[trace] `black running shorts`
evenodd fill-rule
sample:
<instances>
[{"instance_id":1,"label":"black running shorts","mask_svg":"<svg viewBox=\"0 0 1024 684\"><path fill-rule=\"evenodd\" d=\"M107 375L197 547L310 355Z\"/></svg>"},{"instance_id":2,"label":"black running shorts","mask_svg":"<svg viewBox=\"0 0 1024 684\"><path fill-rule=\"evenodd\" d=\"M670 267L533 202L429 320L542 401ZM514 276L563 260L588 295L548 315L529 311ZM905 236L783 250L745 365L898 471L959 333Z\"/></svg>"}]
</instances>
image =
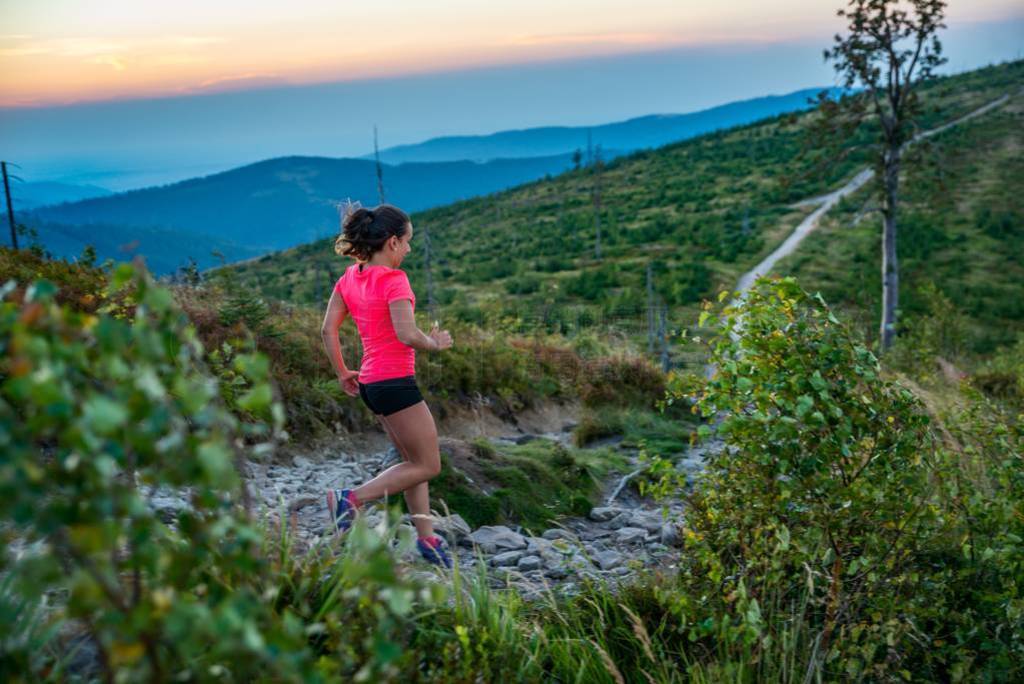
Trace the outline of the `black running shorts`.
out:
<instances>
[{"instance_id":1,"label":"black running shorts","mask_svg":"<svg viewBox=\"0 0 1024 684\"><path fill-rule=\"evenodd\" d=\"M414 375L390 379L365 384L359 383L360 395L363 401L374 414L387 416L423 401L423 397L416 383Z\"/></svg>"}]
</instances>

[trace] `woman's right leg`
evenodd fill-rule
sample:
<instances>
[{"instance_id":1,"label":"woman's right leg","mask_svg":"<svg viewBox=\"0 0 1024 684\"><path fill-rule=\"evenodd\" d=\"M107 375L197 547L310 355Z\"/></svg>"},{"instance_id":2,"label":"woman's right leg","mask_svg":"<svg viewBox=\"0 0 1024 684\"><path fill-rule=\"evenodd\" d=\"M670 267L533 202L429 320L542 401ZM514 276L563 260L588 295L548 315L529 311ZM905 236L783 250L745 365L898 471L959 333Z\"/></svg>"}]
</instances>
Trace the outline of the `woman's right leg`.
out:
<instances>
[{"instance_id":1,"label":"woman's right leg","mask_svg":"<svg viewBox=\"0 0 1024 684\"><path fill-rule=\"evenodd\" d=\"M369 501L403 492L421 483L425 483L440 473L440 457L436 427L426 402L422 401L385 417L386 421L398 443L405 445L407 460L390 468L354 490L358 501Z\"/></svg>"},{"instance_id":2,"label":"woman's right leg","mask_svg":"<svg viewBox=\"0 0 1024 684\"><path fill-rule=\"evenodd\" d=\"M403 492L408 510L419 537L431 537L434 532L429 505L429 486L427 482L422 482L407 489ZM405 462L412 461L405 445L389 424L387 417L377 415L378 419Z\"/></svg>"}]
</instances>

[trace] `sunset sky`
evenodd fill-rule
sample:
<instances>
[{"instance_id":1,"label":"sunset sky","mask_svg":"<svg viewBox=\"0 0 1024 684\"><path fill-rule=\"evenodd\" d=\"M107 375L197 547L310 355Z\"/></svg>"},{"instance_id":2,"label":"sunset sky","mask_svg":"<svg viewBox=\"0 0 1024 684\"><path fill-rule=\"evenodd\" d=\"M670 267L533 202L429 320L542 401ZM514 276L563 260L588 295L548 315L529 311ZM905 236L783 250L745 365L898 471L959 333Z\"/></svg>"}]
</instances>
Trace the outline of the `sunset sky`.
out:
<instances>
[{"instance_id":1,"label":"sunset sky","mask_svg":"<svg viewBox=\"0 0 1024 684\"><path fill-rule=\"evenodd\" d=\"M528 63L562 58L620 54L721 44L763 44L826 37L842 27L834 13L840 2L826 0L724 0L515 0L377 0L369 3L340 0L294 0L285 3L256 0L177 0L172 3L152 3L135 0L0 0L0 106L43 106L103 100L211 92L273 85L318 83L417 74L479 66ZM988 21L1024 14L1022 0L953 0L948 13L950 23Z\"/></svg>"}]
</instances>

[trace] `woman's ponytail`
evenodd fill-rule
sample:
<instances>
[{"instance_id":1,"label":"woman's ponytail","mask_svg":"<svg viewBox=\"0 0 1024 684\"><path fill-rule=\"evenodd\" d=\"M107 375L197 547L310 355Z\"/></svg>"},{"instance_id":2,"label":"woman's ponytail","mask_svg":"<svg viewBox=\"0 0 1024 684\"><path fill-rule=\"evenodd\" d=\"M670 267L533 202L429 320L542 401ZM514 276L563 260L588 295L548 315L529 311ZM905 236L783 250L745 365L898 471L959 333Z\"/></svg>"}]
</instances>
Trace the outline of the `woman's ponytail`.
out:
<instances>
[{"instance_id":1,"label":"woman's ponytail","mask_svg":"<svg viewBox=\"0 0 1024 684\"><path fill-rule=\"evenodd\" d=\"M342 234L336 239L335 246L336 253L347 256L351 256L360 261L368 261L392 237L403 237L411 220L405 212L391 205L383 204L373 209L362 208L356 203L350 203L344 209L342 221Z\"/></svg>"}]
</instances>

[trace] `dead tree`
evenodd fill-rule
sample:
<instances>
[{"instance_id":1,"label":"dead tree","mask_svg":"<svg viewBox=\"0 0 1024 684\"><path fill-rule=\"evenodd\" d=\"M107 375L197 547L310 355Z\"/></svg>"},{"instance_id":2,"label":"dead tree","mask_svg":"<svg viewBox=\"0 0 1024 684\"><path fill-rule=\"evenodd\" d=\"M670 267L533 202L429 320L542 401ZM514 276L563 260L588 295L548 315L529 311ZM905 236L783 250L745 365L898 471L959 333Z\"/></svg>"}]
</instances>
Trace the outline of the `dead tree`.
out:
<instances>
[{"instance_id":1,"label":"dead tree","mask_svg":"<svg viewBox=\"0 0 1024 684\"><path fill-rule=\"evenodd\" d=\"M599 144L595 151L595 158L592 171L593 175L592 193L592 202L594 215L595 235L595 259L601 259L601 193L602 171L603 165L601 159L601 149Z\"/></svg>"},{"instance_id":2,"label":"dead tree","mask_svg":"<svg viewBox=\"0 0 1024 684\"><path fill-rule=\"evenodd\" d=\"M10 230L12 246L14 250L18 249L17 235L16 226L10 192L7 168L7 162L4 161L0 163L2 170L3 180L6 199L8 219Z\"/></svg>"},{"instance_id":3,"label":"dead tree","mask_svg":"<svg viewBox=\"0 0 1024 684\"><path fill-rule=\"evenodd\" d=\"M880 327L881 350L891 347L896 332L899 280L897 253L897 216L899 200L899 178L904 147L914 136L915 120L922 110L916 91L920 83L933 77L934 71L946 61L937 34L944 25L945 0L850 0L846 8L837 13L848 21L847 36L836 35L832 49L825 51L825 60L831 61L846 88L859 88L860 92L836 102L826 97L819 98L825 124L848 131L871 115L877 130L875 153L883 226L882 253L882 311Z\"/></svg>"},{"instance_id":4,"label":"dead tree","mask_svg":"<svg viewBox=\"0 0 1024 684\"><path fill-rule=\"evenodd\" d=\"M379 204L385 204L385 192L383 178L383 171L379 153L377 128L375 124L374 129L374 151Z\"/></svg>"}]
</instances>

